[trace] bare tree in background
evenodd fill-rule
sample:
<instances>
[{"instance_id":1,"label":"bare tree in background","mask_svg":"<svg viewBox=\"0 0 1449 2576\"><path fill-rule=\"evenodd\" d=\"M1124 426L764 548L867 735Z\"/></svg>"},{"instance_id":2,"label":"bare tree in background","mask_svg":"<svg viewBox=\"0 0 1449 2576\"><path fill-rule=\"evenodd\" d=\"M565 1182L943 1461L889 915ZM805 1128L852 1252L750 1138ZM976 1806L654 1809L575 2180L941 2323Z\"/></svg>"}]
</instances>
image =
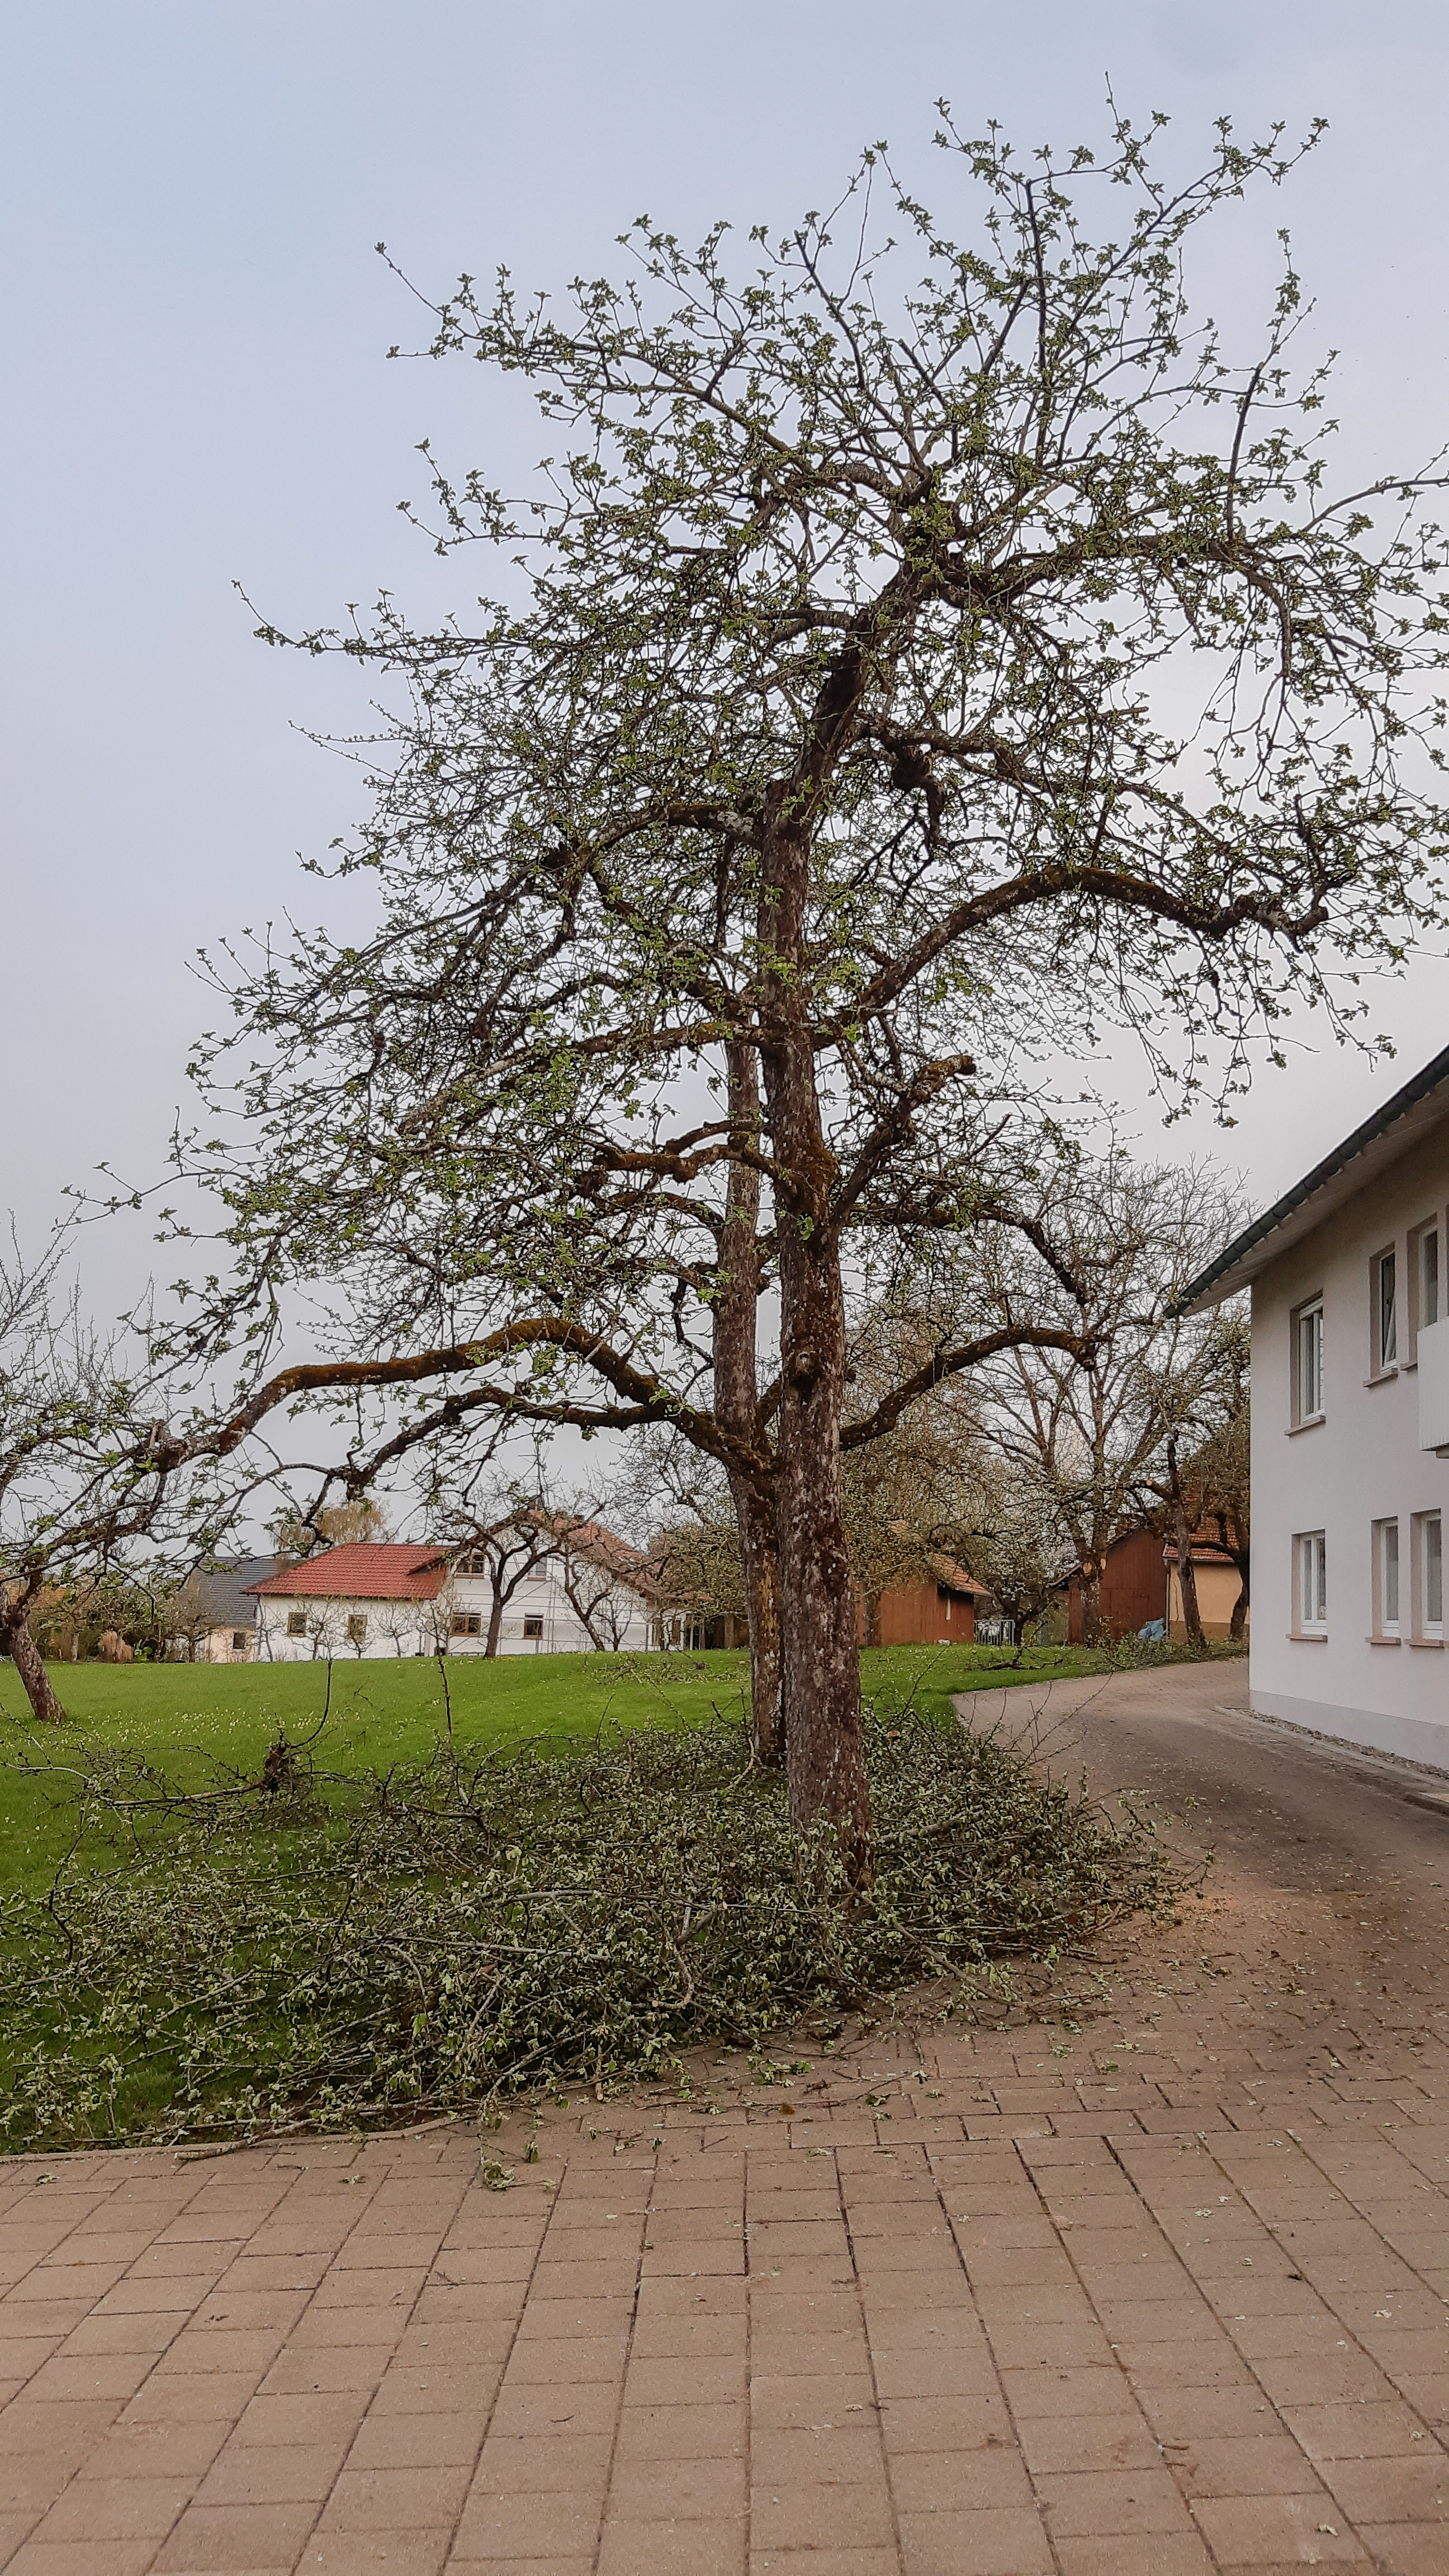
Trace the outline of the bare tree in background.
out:
<instances>
[{"instance_id":1,"label":"bare tree in background","mask_svg":"<svg viewBox=\"0 0 1449 2576\"><path fill-rule=\"evenodd\" d=\"M499 1652L504 1613L519 1589L546 1566L555 1565L565 1597L595 1650L617 1651L651 1581L645 1556L601 1523L593 1499L562 1497L547 1484L541 1451L535 1453L532 1484L482 1487L473 1479L466 1499L441 1512L441 1525L455 1572L486 1578L490 1587L490 1607L484 1643L485 1657ZM438 1520L442 1488L435 1461L432 1486L434 1519Z\"/></svg>"},{"instance_id":2,"label":"bare tree in background","mask_svg":"<svg viewBox=\"0 0 1449 2576\"><path fill-rule=\"evenodd\" d=\"M373 1605L373 1618L376 1631L391 1643L399 1660L418 1655L423 1635L422 1606L415 1601L384 1601Z\"/></svg>"},{"instance_id":3,"label":"bare tree in background","mask_svg":"<svg viewBox=\"0 0 1449 2576\"><path fill-rule=\"evenodd\" d=\"M1239 1592L1231 1613L1230 1638L1241 1643L1250 1609L1251 1513L1250 1335L1245 1318L1235 1316L1221 1319L1224 1345L1220 1361L1218 1419L1193 1461L1200 1519L1210 1524L1222 1549L1239 1574Z\"/></svg>"},{"instance_id":4,"label":"bare tree in background","mask_svg":"<svg viewBox=\"0 0 1449 2576\"><path fill-rule=\"evenodd\" d=\"M1059 1268L1040 1260L1024 1239L984 1238L967 1286L975 1315L1071 1321L1080 1349L1074 1357L1046 1348L1008 1347L957 1406L966 1438L986 1438L1029 1491L1049 1502L1080 1579L1085 1642L1101 1636L1101 1582L1113 1538L1142 1517L1148 1492L1172 1511L1174 1532L1186 1507L1178 1461L1209 1434L1217 1372L1215 1327L1174 1316L1173 1302L1216 1248L1239 1228L1242 1212L1217 1174L1203 1166L1135 1165L1116 1142L1103 1156L1065 1153L1046 1176L1038 1209L1044 1234L1059 1251ZM1171 1504L1163 1476L1177 1479L1177 1502Z\"/></svg>"},{"instance_id":5,"label":"bare tree in background","mask_svg":"<svg viewBox=\"0 0 1449 2576\"><path fill-rule=\"evenodd\" d=\"M741 1533L728 1477L714 1462L663 1432L645 1436L637 1445L631 1486L636 1516L646 1531L664 1642L668 1642L674 1618L686 1624L694 1617L724 1616L744 1624L747 1617L746 1582Z\"/></svg>"},{"instance_id":6,"label":"bare tree in background","mask_svg":"<svg viewBox=\"0 0 1449 2576\"><path fill-rule=\"evenodd\" d=\"M314 1600L307 1609L305 1633L309 1642L311 1660L334 1661L344 1633L344 1615L339 1605L325 1600Z\"/></svg>"},{"instance_id":7,"label":"bare tree in background","mask_svg":"<svg viewBox=\"0 0 1449 2576\"><path fill-rule=\"evenodd\" d=\"M620 1652L633 1618L652 1604L648 1564L610 1532L601 1529L597 1522L563 1514L552 1515L562 1586L567 1600L592 1646L599 1651Z\"/></svg>"},{"instance_id":8,"label":"bare tree in background","mask_svg":"<svg viewBox=\"0 0 1449 2576\"><path fill-rule=\"evenodd\" d=\"M426 1652L436 1658L450 1653L452 1645L451 1627L452 1607L448 1588L445 1584L438 1594L415 1605L418 1617L418 1629Z\"/></svg>"},{"instance_id":9,"label":"bare tree in background","mask_svg":"<svg viewBox=\"0 0 1449 2576\"><path fill-rule=\"evenodd\" d=\"M519 1588L529 1580L555 1550L546 1522L546 1512L538 1497L511 1487L488 1494L472 1493L466 1508L460 1506L445 1518L443 1542L451 1549L454 1571L486 1578L491 1590L483 1653L488 1659L498 1656L504 1613Z\"/></svg>"},{"instance_id":10,"label":"bare tree in background","mask_svg":"<svg viewBox=\"0 0 1449 2576\"><path fill-rule=\"evenodd\" d=\"M1231 1309L1219 1309L1203 1332L1190 1382L1184 1387L1185 1413L1168 1436L1156 1472L1144 1475L1143 1488L1172 1544L1187 1635L1200 1652L1208 1650L1198 1597L1193 1550L1209 1531L1239 1575L1239 1589L1230 1618L1229 1639L1241 1643L1246 1627L1250 1601L1250 1336L1246 1318Z\"/></svg>"},{"instance_id":11,"label":"bare tree in background","mask_svg":"<svg viewBox=\"0 0 1449 2576\"><path fill-rule=\"evenodd\" d=\"M31 1629L32 1614L59 1599L116 1595L143 1569L153 1608L181 1582L190 1567L217 1549L242 1506L244 1485L225 1492L217 1482L213 1425L189 1412L178 1435L166 1422L188 1392L173 1362L156 1354L144 1311L107 1334L88 1323L68 1269L75 1235L62 1229L35 1263L27 1262L14 1242L0 1261L0 1651L14 1662L36 1719L52 1723L64 1714ZM186 1445L200 1431L201 1452Z\"/></svg>"},{"instance_id":12,"label":"bare tree in background","mask_svg":"<svg viewBox=\"0 0 1449 2576\"><path fill-rule=\"evenodd\" d=\"M1006 1462L983 1441L964 1451L960 1461L962 1495L954 1519L942 1528L942 1544L987 1590L1014 1643L1024 1643L1029 1631L1037 1628L1051 1606L1061 1571L1062 1533L1051 1493L1018 1462Z\"/></svg>"},{"instance_id":13,"label":"bare tree in background","mask_svg":"<svg viewBox=\"0 0 1449 2576\"><path fill-rule=\"evenodd\" d=\"M215 1617L207 1594L204 1576L194 1571L156 1603L153 1613L153 1632L162 1653L171 1653L179 1643L185 1650L185 1661L195 1662L198 1644L208 1634Z\"/></svg>"},{"instance_id":14,"label":"bare tree in background","mask_svg":"<svg viewBox=\"0 0 1449 2576\"><path fill-rule=\"evenodd\" d=\"M1064 1536L1052 1497L1021 1460L1006 1461L982 1432L959 1388L950 1380L915 1400L888 1435L844 1454L842 1482L853 1569L861 1601L863 1642L879 1644L881 1597L897 1583L922 1579L946 1558L964 1568L987 1589L1016 1638L1043 1615L1060 1574ZM849 1414L875 1406L882 1385L893 1385L946 1334L979 1328L985 1311L949 1237L934 1261L903 1245L900 1275L852 1336ZM1041 1246L1020 1235L1022 1276L1035 1280L1038 1293L1061 1290L1064 1281L1045 1262Z\"/></svg>"}]
</instances>

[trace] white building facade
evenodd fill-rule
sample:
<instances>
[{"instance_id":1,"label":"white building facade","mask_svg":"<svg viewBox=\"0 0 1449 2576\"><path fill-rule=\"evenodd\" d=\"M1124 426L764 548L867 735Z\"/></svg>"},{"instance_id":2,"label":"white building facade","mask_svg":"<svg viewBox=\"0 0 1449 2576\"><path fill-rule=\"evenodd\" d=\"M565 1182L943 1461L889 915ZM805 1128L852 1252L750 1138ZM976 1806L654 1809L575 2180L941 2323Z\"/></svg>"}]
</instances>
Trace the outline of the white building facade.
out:
<instances>
[{"instance_id":1,"label":"white building facade","mask_svg":"<svg viewBox=\"0 0 1449 2576\"><path fill-rule=\"evenodd\" d=\"M1319 1732L1449 1770L1449 1678L1444 1617L1443 1524L1449 1500L1449 1050L1445 1051L1226 1251L1181 1300L1184 1311L1199 1312L1248 1286L1252 1297L1252 1616L1250 1687L1255 1708Z\"/></svg>"},{"instance_id":2,"label":"white building facade","mask_svg":"<svg viewBox=\"0 0 1449 2576\"><path fill-rule=\"evenodd\" d=\"M486 1654L495 1594L483 1555L390 1543L368 1543L333 1548L257 1582L253 1660L404 1659L415 1656ZM606 1532L529 1564L502 1605L496 1651L501 1655L647 1650L656 1643L656 1622L647 1593L619 1571L633 1554Z\"/></svg>"},{"instance_id":3,"label":"white building facade","mask_svg":"<svg viewBox=\"0 0 1449 2576\"><path fill-rule=\"evenodd\" d=\"M553 1553L528 1569L503 1605L497 1652L503 1654L586 1652L590 1651L643 1652L657 1643L655 1618L647 1598L616 1573L601 1581L605 1568L595 1568L581 1577L565 1556ZM485 1651L493 1596L487 1572L466 1554L453 1563L446 1591L448 1644L453 1654Z\"/></svg>"}]
</instances>

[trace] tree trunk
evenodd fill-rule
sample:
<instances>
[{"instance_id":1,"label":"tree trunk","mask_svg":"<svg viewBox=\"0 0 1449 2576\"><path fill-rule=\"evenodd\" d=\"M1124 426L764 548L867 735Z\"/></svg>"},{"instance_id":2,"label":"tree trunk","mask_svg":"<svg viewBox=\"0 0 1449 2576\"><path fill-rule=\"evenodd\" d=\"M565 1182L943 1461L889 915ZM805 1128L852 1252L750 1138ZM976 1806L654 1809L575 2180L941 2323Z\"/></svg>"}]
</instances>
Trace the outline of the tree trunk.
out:
<instances>
[{"instance_id":1,"label":"tree trunk","mask_svg":"<svg viewBox=\"0 0 1449 2576\"><path fill-rule=\"evenodd\" d=\"M504 1603L500 1585L496 1582L492 1588L492 1601L484 1648L485 1659L496 1657L498 1653Z\"/></svg>"},{"instance_id":2,"label":"tree trunk","mask_svg":"<svg viewBox=\"0 0 1449 2576\"><path fill-rule=\"evenodd\" d=\"M843 1303L833 1242L804 1238L788 1222L782 1228L782 1391L779 1432L779 1540L782 1605L782 1695L791 1821L802 1830L823 1816L836 1827L851 1884L865 1887L871 1878L870 1817L864 1762L855 1606L840 1491L839 1436L845 1349Z\"/></svg>"},{"instance_id":3,"label":"tree trunk","mask_svg":"<svg viewBox=\"0 0 1449 2576\"><path fill-rule=\"evenodd\" d=\"M65 1722L65 1712L51 1685L45 1664L23 1618L3 1631L3 1641L17 1669L36 1719L43 1723Z\"/></svg>"},{"instance_id":4,"label":"tree trunk","mask_svg":"<svg viewBox=\"0 0 1449 2576\"><path fill-rule=\"evenodd\" d=\"M569 1552L565 1550L560 1561L561 1580L567 1602L572 1609L593 1651L609 1651L606 1641L600 1634L596 1622L608 1612L607 1594L602 1594L590 1601L585 1600L581 1586L589 1577L589 1569L579 1568Z\"/></svg>"},{"instance_id":5,"label":"tree trunk","mask_svg":"<svg viewBox=\"0 0 1449 2576\"><path fill-rule=\"evenodd\" d=\"M1250 1602L1250 1584L1248 1559L1244 1558L1238 1562L1240 1589L1231 1614L1229 1634L1232 1642L1241 1643L1245 1632Z\"/></svg>"},{"instance_id":6,"label":"tree trunk","mask_svg":"<svg viewBox=\"0 0 1449 2576\"><path fill-rule=\"evenodd\" d=\"M779 1769L785 1761L785 1732L782 1696L780 1570L773 1510L741 1479L739 1490L731 1479L740 1539L750 1660L751 1738L753 1756L763 1767Z\"/></svg>"},{"instance_id":7,"label":"tree trunk","mask_svg":"<svg viewBox=\"0 0 1449 2576\"><path fill-rule=\"evenodd\" d=\"M1185 1510L1180 1502L1174 1507L1174 1531L1176 1567L1185 1628L1188 1641L1198 1653L1207 1653L1207 1643L1202 1625L1191 1546L1191 1535Z\"/></svg>"},{"instance_id":8,"label":"tree trunk","mask_svg":"<svg viewBox=\"0 0 1449 2576\"><path fill-rule=\"evenodd\" d=\"M1101 1563L1096 1556L1083 1559L1079 1567L1081 1612L1081 1643L1095 1647L1101 1641Z\"/></svg>"},{"instance_id":9,"label":"tree trunk","mask_svg":"<svg viewBox=\"0 0 1449 2576\"><path fill-rule=\"evenodd\" d=\"M750 1449L761 1446L757 1362L759 1172L748 1163L730 1163L720 1251L720 1282L713 1306L713 1362L715 1409L722 1427ZM728 1472L739 1540L751 1668L751 1736L753 1756L765 1768L783 1764L785 1745L782 1702L779 1563L774 1511L768 1490L740 1467ZM759 1150L760 1123L757 1057L752 1045L733 1041L727 1049L730 1130Z\"/></svg>"},{"instance_id":10,"label":"tree trunk","mask_svg":"<svg viewBox=\"0 0 1449 2576\"><path fill-rule=\"evenodd\" d=\"M849 1882L867 1888L872 1874L869 1801L864 1760L855 1604L841 1495L839 1439L846 1363L844 1299L829 1197L837 1169L824 1139L803 992L808 845L803 830L782 819L776 798L762 858L761 947L782 962L768 974L760 1049L776 1180L780 1307L780 1403L777 1441L776 1516L782 1603L782 1696L790 1819L802 1831L824 1818L836 1829Z\"/></svg>"}]
</instances>

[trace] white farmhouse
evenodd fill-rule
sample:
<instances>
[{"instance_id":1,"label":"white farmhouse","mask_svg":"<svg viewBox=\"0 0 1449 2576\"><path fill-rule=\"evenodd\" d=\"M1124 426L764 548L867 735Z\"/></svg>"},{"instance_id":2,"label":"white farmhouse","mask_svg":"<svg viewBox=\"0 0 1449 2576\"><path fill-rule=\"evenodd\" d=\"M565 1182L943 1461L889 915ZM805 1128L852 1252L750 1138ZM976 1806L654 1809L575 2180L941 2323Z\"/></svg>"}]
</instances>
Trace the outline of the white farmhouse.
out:
<instances>
[{"instance_id":1,"label":"white farmhouse","mask_svg":"<svg viewBox=\"0 0 1449 2576\"><path fill-rule=\"evenodd\" d=\"M595 1523L561 1524L559 1546L526 1567L503 1602L497 1604L484 1552L392 1543L363 1543L334 1546L297 1565L282 1568L249 1587L256 1600L256 1661L291 1661L346 1657L377 1658L486 1653L491 1617L499 1612L498 1654L647 1650L657 1640L647 1559Z\"/></svg>"},{"instance_id":2,"label":"white farmhouse","mask_svg":"<svg viewBox=\"0 0 1449 2576\"><path fill-rule=\"evenodd\" d=\"M1449 1496L1449 1229L1449 1049L1445 1050L1225 1250L1180 1301L1183 1312L1197 1312L1252 1287L1252 1701L1259 1710L1315 1730L1449 1770L1449 1667L1444 1664L1443 1516Z\"/></svg>"}]
</instances>

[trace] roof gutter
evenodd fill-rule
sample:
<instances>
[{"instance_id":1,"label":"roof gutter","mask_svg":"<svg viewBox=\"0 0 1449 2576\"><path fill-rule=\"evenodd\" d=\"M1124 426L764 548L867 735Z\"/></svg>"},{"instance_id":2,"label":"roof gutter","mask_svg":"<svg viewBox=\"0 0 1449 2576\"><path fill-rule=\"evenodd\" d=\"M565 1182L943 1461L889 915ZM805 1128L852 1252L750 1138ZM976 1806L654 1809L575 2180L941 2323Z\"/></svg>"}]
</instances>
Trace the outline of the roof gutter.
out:
<instances>
[{"instance_id":1,"label":"roof gutter","mask_svg":"<svg viewBox=\"0 0 1449 2576\"><path fill-rule=\"evenodd\" d=\"M1171 1318L1183 1317L1211 1301L1211 1291L1312 1198L1439 1086L1449 1081L1449 1048L1444 1049L1289 1191L1239 1235L1213 1263L1188 1285L1167 1311ZM1233 1294L1249 1283L1246 1278L1221 1294Z\"/></svg>"}]
</instances>

